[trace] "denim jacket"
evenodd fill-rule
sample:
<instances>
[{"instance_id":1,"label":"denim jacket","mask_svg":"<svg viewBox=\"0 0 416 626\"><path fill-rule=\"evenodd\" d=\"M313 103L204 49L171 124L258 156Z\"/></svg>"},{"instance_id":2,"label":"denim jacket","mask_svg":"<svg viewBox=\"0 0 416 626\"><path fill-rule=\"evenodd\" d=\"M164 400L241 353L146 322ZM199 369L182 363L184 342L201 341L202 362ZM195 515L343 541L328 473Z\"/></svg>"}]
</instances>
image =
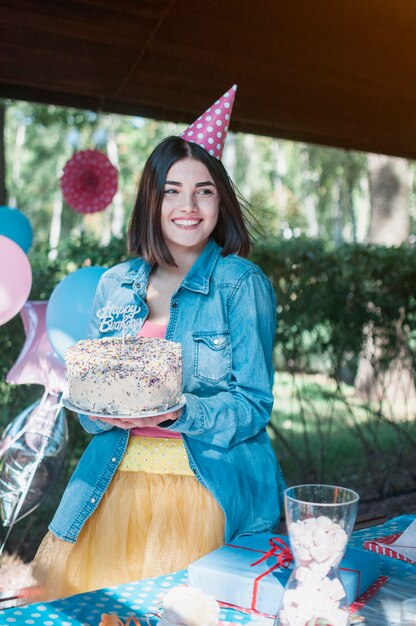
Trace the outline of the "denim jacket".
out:
<instances>
[{"instance_id":1,"label":"denim jacket","mask_svg":"<svg viewBox=\"0 0 416 626\"><path fill-rule=\"evenodd\" d=\"M221 256L221 248L211 239L172 297L166 339L181 343L183 358L183 378L186 403L181 415L176 421L165 422L160 426L182 434L191 467L200 483L213 494L225 513L225 542L240 535L274 529L279 519L284 480L265 428L268 422L273 402L271 390L273 372L272 353L275 328L275 298L270 282L256 265L235 255ZM94 435L72 476L50 526L51 530L58 538L75 543L82 526L98 505L126 450L129 432L80 415L82 426ZM103 275L97 289L89 333L91 337L116 336L123 332L137 334L148 314L145 295L152 266L140 258L125 262L110 269Z\"/></svg>"}]
</instances>

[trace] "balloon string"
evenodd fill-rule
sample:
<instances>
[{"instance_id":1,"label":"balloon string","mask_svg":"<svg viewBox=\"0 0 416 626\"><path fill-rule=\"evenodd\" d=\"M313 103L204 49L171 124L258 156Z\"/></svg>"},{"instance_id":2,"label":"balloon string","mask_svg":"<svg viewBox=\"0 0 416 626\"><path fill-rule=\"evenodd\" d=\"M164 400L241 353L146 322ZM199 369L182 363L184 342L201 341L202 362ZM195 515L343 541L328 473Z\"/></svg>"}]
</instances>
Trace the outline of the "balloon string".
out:
<instances>
[{"instance_id":1,"label":"balloon string","mask_svg":"<svg viewBox=\"0 0 416 626\"><path fill-rule=\"evenodd\" d=\"M16 435L1 447L0 452L0 459L4 455L11 446L30 428L31 422L27 419L25 425L18 431ZM45 391L40 401L39 405L36 409L36 412L40 412L42 410L47 398L49 394L48 390L45 389ZM6 438L7 440L7 435Z\"/></svg>"},{"instance_id":2,"label":"balloon string","mask_svg":"<svg viewBox=\"0 0 416 626\"><path fill-rule=\"evenodd\" d=\"M13 515L5 538L0 548L0 556L1 556L12 529L29 490L37 470L43 459L44 453L48 444L48 438L45 437L33 463L33 467L31 471L28 479L13 513ZM53 420L53 425L54 425L61 409L62 409L62 402L60 397Z\"/></svg>"}]
</instances>

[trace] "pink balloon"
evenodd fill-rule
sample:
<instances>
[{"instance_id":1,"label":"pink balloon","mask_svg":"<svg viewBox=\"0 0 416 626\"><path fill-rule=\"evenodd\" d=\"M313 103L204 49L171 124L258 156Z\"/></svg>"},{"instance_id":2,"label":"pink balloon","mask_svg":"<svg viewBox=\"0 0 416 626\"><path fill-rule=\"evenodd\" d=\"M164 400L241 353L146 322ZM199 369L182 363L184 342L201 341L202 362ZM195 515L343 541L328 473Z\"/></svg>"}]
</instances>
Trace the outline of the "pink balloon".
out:
<instances>
[{"instance_id":1,"label":"pink balloon","mask_svg":"<svg viewBox=\"0 0 416 626\"><path fill-rule=\"evenodd\" d=\"M47 301L27 301L20 312L26 336L26 341L17 360L7 375L6 380L9 384L40 384L45 386L46 390L51 394L65 389L65 369L63 363L50 344L45 324Z\"/></svg>"},{"instance_id":2,"label":"pink balloon","mask_svg":"<svg viewBox=\"0 0 416 626\"><path fill-rule=\"evenodd\" d=\"M14 317L18 313L29 296L32 282L32 276L31 267L28 258L19 245L7 237L0 235L0 325L4 324Z\"/></svg>"}]
</instances>

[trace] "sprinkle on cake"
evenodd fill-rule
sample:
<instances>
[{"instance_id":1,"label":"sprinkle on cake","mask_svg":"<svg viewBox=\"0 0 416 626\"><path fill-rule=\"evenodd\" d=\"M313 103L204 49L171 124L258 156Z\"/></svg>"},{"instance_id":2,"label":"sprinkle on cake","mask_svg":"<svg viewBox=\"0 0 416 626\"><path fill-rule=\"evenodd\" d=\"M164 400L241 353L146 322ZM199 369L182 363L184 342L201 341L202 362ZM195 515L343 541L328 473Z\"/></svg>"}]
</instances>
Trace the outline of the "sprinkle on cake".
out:
<instances>
[{"instance_id":1,"label":"sprinkle on cake","mask_svg":"<svg viewBox=\"0 0 416 626\"><path fill-rule=\"evenodd\" d=\"M179 403L182 392L182 357L180 344L165 339L144 337L132 338L111 337L91 340L81 340L68 349L65 356L69 398L73 404L83 410L112 415L131 415L157 409L164 410Z\"/></svg>"}]
</instances>

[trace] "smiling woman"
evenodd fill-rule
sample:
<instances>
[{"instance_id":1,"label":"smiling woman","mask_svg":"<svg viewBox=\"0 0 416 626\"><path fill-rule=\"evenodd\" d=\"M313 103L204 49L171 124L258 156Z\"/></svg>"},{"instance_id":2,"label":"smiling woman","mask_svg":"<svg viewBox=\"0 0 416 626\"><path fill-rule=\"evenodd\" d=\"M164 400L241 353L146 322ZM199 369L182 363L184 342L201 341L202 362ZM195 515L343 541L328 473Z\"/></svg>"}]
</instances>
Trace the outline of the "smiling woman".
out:
<instances>
[{"instance_id":1,"label":"smiling woman","mask_svg":"<svg viewBox=\"0 0 416 626\"><path fill-rule=\"evenodd\" d=\"M117 325L101 325L103 308L126 320L125 333L134 328L133 335L164 337L181 345L185 406L171 413L144 418L80 418L85 429L94 436L76 469L36 559L36 573L47 590L47 598L71 594L175 571L241 534L272 530L278 523L284 481L266 432L273 401L271 386L273 377L272 354L275 326L275 300L271 284L258 267L246 259L250 245L249 236L233 186L219 158L221 143L211 152L189 138L169 137L157 146L145 165L129 229L130 250L139 257L108 270L103 276L96 293L90 329L90 338L121 335ZM213 113L218 114L216 135L224 135L235 91L231 90L212 107L206 132L197 133L209 144L214 127Z\"/></svg>"},{"instance_id":2,"label":"smiling woman","mask_svg":"<svg viewBox=\"0 0 416 626\"><path fill-rule=\"evenodd\" d=\"M179 137L170 137L161 142L148 159L143 172L137 198L130 222L129 235L130 251L140 256L144 256L154 263L175 266L175 261L163 238L161 217L162 205L166 207L166 196L177 196L183 200L183 188L178 184L184 181L173 179L172 168L183 176L191 160L194 187L191 200L196 201L196 183L202 184L198 189L203 197L207 196L218 203L217 221L211 234L215 240L223 249L223 255L236 253L244 257L248 255L250 247L249 235L243 218L241 206L237 198L231 181L221 161L209 155L200 145L186 141ZM193 214L186 205L183 212L178 210L178 217Z\"/></svg>"},{"instance_id":3,"label":"smiling woman","mask_svg":"<svg viewBox=\"0 0 416 626\"><path fill-rule=\"evenodd\" d=\"M218 221L218 208L219 202L217 189L206 166L196 159L188 158L176 162L168 171L161 209L161 224L163 238L173 258L183 250L198 255L205 246Z\"/></svg>"}]
</instances>

